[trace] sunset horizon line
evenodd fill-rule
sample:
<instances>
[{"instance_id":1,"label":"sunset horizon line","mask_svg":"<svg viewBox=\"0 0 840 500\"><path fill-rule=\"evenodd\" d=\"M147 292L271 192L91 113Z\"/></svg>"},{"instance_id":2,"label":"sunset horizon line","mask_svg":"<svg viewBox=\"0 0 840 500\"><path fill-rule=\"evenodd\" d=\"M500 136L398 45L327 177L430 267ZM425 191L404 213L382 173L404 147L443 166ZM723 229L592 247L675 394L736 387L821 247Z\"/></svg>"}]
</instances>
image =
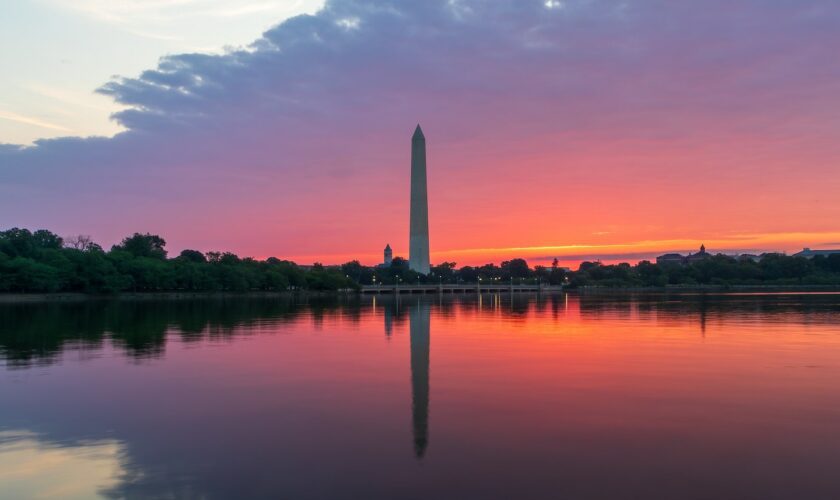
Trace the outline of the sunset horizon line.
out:
<instances>
[{"instance_id":1,"label":"sunset horizon line","mask_svg":"<svg viewBox=\"0 0 840 500\"><path fill-rule=\"evenodd\" d=\"M555 259L576 263L587 261L626 262L633 263L653 258L661 254L676 252L695 252L704 244L712 254L722 253L727 255L756 252L765 253L786 253L799 251L805 248L818 248L828 246L840 246L840 232L827 231L823 232L801 232L746 234L733 235L727 238L714 237L704 238L680 238L653 240L641 240L623 243L591 243L502 247L466 248L431 251L432 260L437 264L451 261L459 256L469 256L465 265L473 266L500 262L514 258L523 258L538 264ZM375 260L376 252L366 252L362 254L343 253L339 254L329 254L315 253L290 256L288 260L300 263L318 262L327 265L335 265L355 260L365 263ZM391 242L385 242L392 247L395 257L407 258L407 252ZM626 250L613 253L582 252L601 249ZM262 255L257 258L269 258L273 255ZM550 254L544 253L553 250L557 252ZM456 261L459 266L463 263Z\"/></svg>"}]
</instances>

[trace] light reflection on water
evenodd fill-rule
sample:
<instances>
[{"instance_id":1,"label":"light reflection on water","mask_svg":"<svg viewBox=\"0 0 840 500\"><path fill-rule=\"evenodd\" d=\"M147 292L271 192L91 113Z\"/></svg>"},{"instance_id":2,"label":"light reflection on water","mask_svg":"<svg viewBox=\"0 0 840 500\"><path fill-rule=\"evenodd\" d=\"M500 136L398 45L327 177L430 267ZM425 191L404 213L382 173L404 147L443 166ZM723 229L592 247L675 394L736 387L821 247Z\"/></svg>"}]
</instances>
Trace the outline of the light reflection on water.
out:
<instances>
[{"instance_id":1,"label":"light reflection on water","mask_svg":"<svg viewBox=\"0 0 840 500\"><path fill-rule=\"evenodd\" d=\"M0 430L0 497L14 499L45 498L86 499L108 494L108 490L116 486L121 478L122 471L120 462L123 448L119 442L111 440L70 443L52 443L41 439L37 434L23 430Z\"/></svg>"},{"instance_id":2,"label":"light reflection on water","mask_svg":"<svg viewBox=\"0 0 840 500\"><path fill-rule=\"evenodd\" d=\"M341 299L259 299L157 302L83 302L0 306L0 436L0 498L91 496L185 498L730 498L840 498L840 484L834 472L840 440L840 294L735 294L729 295L510 296L506 295Z\"/></svg>"}]
</instances>

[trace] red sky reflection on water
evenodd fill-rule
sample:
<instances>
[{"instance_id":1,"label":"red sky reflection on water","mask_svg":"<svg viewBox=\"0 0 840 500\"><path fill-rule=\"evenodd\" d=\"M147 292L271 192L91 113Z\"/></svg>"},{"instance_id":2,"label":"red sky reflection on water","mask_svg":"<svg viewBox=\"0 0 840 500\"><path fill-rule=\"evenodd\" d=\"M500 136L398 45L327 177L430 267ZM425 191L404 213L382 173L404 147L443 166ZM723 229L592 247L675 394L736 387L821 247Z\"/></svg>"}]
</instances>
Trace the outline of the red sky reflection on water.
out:
<instances>
[{"instance_id":1,"label":"red sky reflection on water","mask_svg":"<svg viewBox=\"0 0 840 500\"><path fill-rule=\"evenodd\" d=\"M128 362L121 347L110 347L82 362L68 349L61 364L17 370L0 383L4 419L61 435L106 435L125 444L127 469L142 473L132 491L163 491L176 480L218 495L239 488L251 496L280 491L292 495L334 496L337 492L368 498L393 498L408 490L420 497L485 498L626 498L829 498L840 492L834 471L840 446L840 335L837 296L637 297L551 296L542 300L489 296L448 299L405 297L397 304L390 298L365 299L364 307L306 308L297 316L257 316L244 325L224 324L206 327L187 341L174 320L163 350L154 356Z\"/></svg>"}]
</instances>

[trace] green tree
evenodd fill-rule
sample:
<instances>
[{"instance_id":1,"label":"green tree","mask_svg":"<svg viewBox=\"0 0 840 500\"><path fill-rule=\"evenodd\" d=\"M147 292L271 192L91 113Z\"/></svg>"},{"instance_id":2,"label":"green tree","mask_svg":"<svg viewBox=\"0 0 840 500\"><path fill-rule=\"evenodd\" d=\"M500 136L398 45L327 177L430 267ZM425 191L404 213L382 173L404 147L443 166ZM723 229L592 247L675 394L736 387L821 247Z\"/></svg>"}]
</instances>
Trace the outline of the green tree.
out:
<instances>
[{"instance_id":1,"label":"green tree","mask_svg":"<svg viewBox=\"0 0 840 500\"><path fill-rule=\"evenodd\" d=\"M135 233L131 236L124 238L120 244L115 246L112 250L121 250L127 252L135 257L145 257L159 259L165 259L167 254L165 247L166 243L164 239L159 236L147 233L145 234Z\"/></svg>"},{"instance_id":2,"label":"green tree","mask_svg":"<svg viewBox=\"0 0 840 500\"><path fill-rule=\"evenodd\" d=\"M501 268L505 278L511 278L518 279L527 278L531 275L531 271L526 261L520 258L516 258L509 261L502 262Z\"/></svg>"},{"instance_id":3,"label":"green tree","mask_svg":"<svg viewBox=\"0 0 840 500\"><path fill-rule=\"evenodd\" d=\"M10 257L33 257L35 252L35 245L32 233L27 229L13 228L0 233L0 251Z\"/></svg>"},{"instance_id":4,"label":"green tree","mask_svg":"<svg viewBox=\"0 0 840 500\"><path fill-rule=\"evenodd\" d=\"M3 264L3 278L2 282L8 291L17 292L52 292L59 291L60 287L60 280L56 269L48 265L37 262L31 258L21 257L14 257Z\"/></svg>"},{"instance_id":5,"label":"green tree","mask_svg":"<svg viewBox=\"0 0 840 500\"><path fill-rule=\"evenodd\" d=\"M445 283L451 283L455 281L456 271L455 273L456 263L454 262L442 262L442 263L431 267L430 274L434 281Z\"/></svg>"},{"instance_id":6,"label":"green tree","mask_svg":"<svg viewBox=\"0 0 840 500\"><path fill-rule=\"evenodd\" d=\"M179 258L186 261L196 263L204 263L208 261L202 252L195 250L185 249L180 252Z\"/></svg>"},{"instance_id":7,"label":"green tree","mask_svg":"<svg viewBox=\"0 0 840 500\"><path fill-rule=\"evenodd\" d=\"M40 249L50 249L57 250L62 248L63 244L62 238L52 232L45 230L38 230L33 233L32 238L33 244Z\"/></svg>"}]
</instances>

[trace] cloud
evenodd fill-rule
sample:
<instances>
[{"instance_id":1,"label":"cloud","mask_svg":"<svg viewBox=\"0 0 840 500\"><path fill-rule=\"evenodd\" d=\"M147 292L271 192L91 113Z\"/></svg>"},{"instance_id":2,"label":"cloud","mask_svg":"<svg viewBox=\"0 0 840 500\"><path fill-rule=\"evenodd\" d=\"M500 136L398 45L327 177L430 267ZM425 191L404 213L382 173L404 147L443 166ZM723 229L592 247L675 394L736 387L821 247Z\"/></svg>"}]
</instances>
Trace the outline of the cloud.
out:
<instances>
[{"instance_id":1,"label":"cloud","mask_svg":"<svg viewBox=\"0 0 840 500\"><path fill-rule=\"evenodd\" d=\"M66 132L74 132L70 129L38 118L22 115L7 111L0 110L0 119L8 120L28 125L33 125L38 127Z\"/></svg>"},{"instance_id":2,"label":"cloud","mask_svg":"<svg viewBox=\"0 0 840 500\"><path fill-rule=\"evenodd\" d=\"M165 21L179 17L199 15L219 15L225 17L277 9L281 4L289 2L276 1L258 1L240 0L235 8L228 6L229 2L222 0L144 0L140 2L133 0L46 0L54 4L73 9L93 18L104 22L127 23L143 18L159 21Z\"/></svg>"},{"instance_id":3,"label":"cloud","mask_svg":"<svg viewBox=\"0 0 840 500\"><path fill-rule=\"evenodd\" d=\"M79 106L99 111L106 111L112 109L97 102L102 97L96 97L96 100L87 94L52 86L35 83L31 83L24 86L25 89L38 95L42 98L47 98L66 106Z\"/></svg>"},{"instance_id":4,"label":"cloud","mask_svg":"<svg viewBox=\"0 0 840 500\"><path fill-rule=\"evenodd\" d=\"M458 121L476 123L476 114L522 122L538 119L540 127L553 115L553 130L590 125L608 131L625 124L610 121L639 120L645 113L673 123L638 123L654 136L679 119L703 120L706 115L734 107L742 112L767 113L768 101L785 108L783 92L804 92L763 79L776 76L833 87L837 68L821 68L815 63L828 55L828 51L797 41L807 28L817 31L809 36L819 39L830 26L815 16L822 2L810 2L810 8L783 8L788 2L739 2L740 8L723 9L729 3L713 2L702 8L683 6L657 8L658 2L642 1L620 3L588 0L569 2L558 13L538 2L433 1L411 6L396 1L332 1L316 16L299 16L269 31L247 49L216 56L186 54L164 57L159 67L136 78L117 79L100 90L122 104L137 107L116 116L128 128L147 129L167 125L202 125L208 122L266 119L273 121L300 115L349 119L353 113L392 102L415 111L430 105L465 111ZM793 22L781 17L797 13ZM801 108L805 95L794 103Z\"/></svg>"},{"instance_id":5,"label":"cloud","mask_svg":"<svg viewBox=\"0 0 840 500\"><path fill-rule=\"evenodd\" d=\"M497 244L463 232L463 227L478 228L496 206L519 218L518 205L545 214L561 200L552 196L551 185L567 185L563 200L576 206L604 207L618 199L626 206L587 214L593 225L613 227L623 213L655 218L674 201L668 190L684 189L683 201L719 193L722 208L675 218L698 226L727 223L725 214L774 206L755 197L753 206L744 209L722 191L760 185L764 193L785 196L787 209L808 205L781 179L807 170L798 190L836 188L837 118L830 105L840 89L840 65L834 56L840 15L831 1L750 0L665 3L653 0L606 1L438 0L407 2L376 0L332 0L318 14L294 17L271 29L247 47L220 54L177 54L163 57L158 66L135 77L118 77L98 89L126 108L113 116L127 130L113 138L39 140L31 149L0 148L0 182L30 194L0 200L0 225L39 224L90 232L80 221L93 225L108 239L136 229L179 231L188 244L226 245L252 252L317 253L325 235L353 250L403 235L407 140L416 121L422 123L430 140L430 183L435 189L433 214L446 210L454 226L438 225L439 239L452 248ZM765 212L757 225L778 224L779 219ZM637 195L624 189L629 181L644 184ZM593 229L567 225L566 230L590 235ZM486 197L463 200L473 190L486 190ZM527 238L516 227L511 238ZM655 221L665 228L674 221Z\"/></svg>"}]
</instances>

